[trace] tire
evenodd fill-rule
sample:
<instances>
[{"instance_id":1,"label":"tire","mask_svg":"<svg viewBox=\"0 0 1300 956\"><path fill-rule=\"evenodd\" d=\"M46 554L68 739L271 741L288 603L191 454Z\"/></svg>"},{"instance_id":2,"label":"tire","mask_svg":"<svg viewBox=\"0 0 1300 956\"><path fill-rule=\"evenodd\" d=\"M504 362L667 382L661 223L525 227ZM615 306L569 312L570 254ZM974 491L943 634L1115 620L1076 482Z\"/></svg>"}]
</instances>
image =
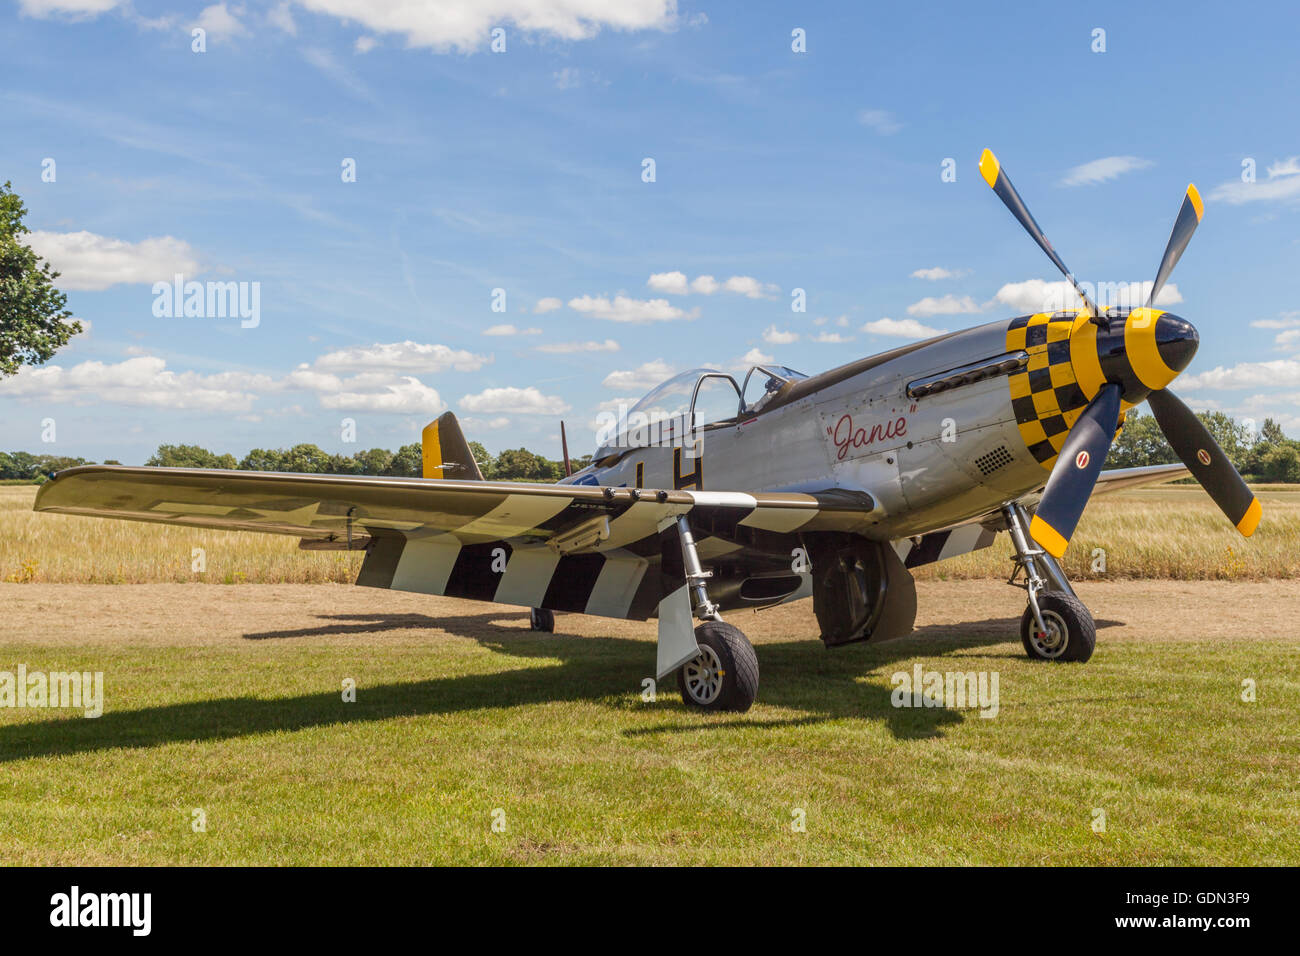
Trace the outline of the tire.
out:
<instances>
[{"instance_id":1,"label":"tire","mask_svg":"<svg viewBox=\"0 0 1300 956\"><path fill-rule=\"evenodd\" d=\"M677 670L677 681L682 697L687 706L708 711L746 712L756 699L759 683L759 667L754 649L742 632L732 625L717 621L708 621L695 628L695 637L702 653Z\"/></svg>"},{"instance_id":2,"label":"tire","mask_svg":"<svg viewBox=\"0 0 1300 956\"><path fill-rule=\"evenodd\" d=\"M555 623L553 610L539 608L532 608L530 614L530 630L548 633L554 632Z\"/></svg>"},{"instance_id":3,"label":"tire","mask_svg":"<svg viewBox=\"0 0 1300 956\"><path fill-rule=\"evenodd\" d=\"M1035 660L1085 662L1089 660L1095 650L1096 634L1095 623L1087 608L1076 598L1062 592L1043 591L1038 597L1039 608L1045 623L1052 633L1046 640L1039 633L1031 608L1027 607L1021 620L1021 637L1024 648L1029 657Z\"/></svg>"}]
</instances>

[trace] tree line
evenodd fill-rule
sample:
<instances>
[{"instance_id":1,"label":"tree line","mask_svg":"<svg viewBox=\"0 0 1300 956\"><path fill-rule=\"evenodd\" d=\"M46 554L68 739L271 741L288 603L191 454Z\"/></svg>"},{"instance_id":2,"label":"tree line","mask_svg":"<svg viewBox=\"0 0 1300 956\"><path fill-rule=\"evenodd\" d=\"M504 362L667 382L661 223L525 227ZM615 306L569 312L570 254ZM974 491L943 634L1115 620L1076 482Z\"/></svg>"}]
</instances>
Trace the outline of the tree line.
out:
<instances>
[{"instance_id":1,"label":"tree line","mask_svg":"<svg viewBox=\"0 0 1300 956\"><path fill-rule=\"evenodd\" d=\"M162 444L145 464L150 466L210 468L328 474L415 477L422 475L421 445L412 443L391 451L377 447L347 455L327 452L313 444L299 444L287 449L253 449L240 460L231 454L218 454L196 445ZM1219 411L1198 415L1247 481L1300 483L1300 442L1286 437L1275 420L1267 419L1257 431L1251 422L1239 422ZM1153 415L1131 411L1105 462L1108 469L1171 463L1179 461L1158 428ZM480 442L468 443L485 479L540 481L557 481L564 475L563 464L523 448L507 449L493 456ZM16 452L0 453L0 480L42 481L52 472L91 462L86 459ZM590 456L573 459L574 471L588 464Z\"/></svg>"},{"instance_id":2,"label":"tree line","mask_svg":"<svg viewBox=\"0 0 1300 956\"><path fill-rule=\"evenodd\" d=\"M313 444L302 443L287 449L253 449L240 460L230 453L218 454L198 445L162 444L146 462L146 466L227 469L322 474L416 477L422 475L422 454L419 442L401 446L396 452L380 448L359 451L350 455L327 452ZM468 442L484 479L539 481L556 481L564 476L563 463L534 453L524 448L508 449L494 456L479 442ZM19 451L7 453L0 452L0 480L44 482L53 472L80 465L95 463L83 458L34 454ZM573 459L574 471L586 465L590 456ZM104 464L121 464L110 460Z\"/></svg>"}]
</instances>

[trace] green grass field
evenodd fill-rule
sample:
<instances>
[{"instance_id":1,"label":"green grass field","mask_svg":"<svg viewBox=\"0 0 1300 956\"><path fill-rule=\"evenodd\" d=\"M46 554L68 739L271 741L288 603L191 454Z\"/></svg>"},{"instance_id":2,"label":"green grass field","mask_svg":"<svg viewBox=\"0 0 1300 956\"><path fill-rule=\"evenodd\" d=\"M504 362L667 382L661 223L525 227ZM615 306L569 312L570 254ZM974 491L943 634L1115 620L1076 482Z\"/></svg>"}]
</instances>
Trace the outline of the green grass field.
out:
<instances>
[{"instance_id":1,"label":"green grass field","mask_svg":"<svg viewBox=\"0 0 1300 956\"><path fill-rule=\"evenodd\" d=\"M821 648L807 603L735 618L757 644L763 674L759 703L745 715L704 716L685 710L673 686L645 704L639 690L653 659L653 626L561 615L557 635L533 635L517 610L347 587L159 585L116 587L0 584L0 610L10 627L0 648L0 668L103 670L107 686L105 714L94 720L47 711L0 709L0 862L11 864L841 863L1300 864L1300 688L1295 584L1139 582L1081 587L1102 625L1097 654L1087 665L1032 664L1011 636L1021 604L1014 590L980 582L922 582L920 631L914 638L879 647ZM920 663L925 669L998 672L1001 711L991 720L972 710L894 708L889 675ZM340 699L345 676L358 682L357 703ZM1257 702L1239 699L1245 678L1257 681ZM206 833L191 829L196 808L206 812ZM792 830L795 810L805 811L806 833ZM1106 832L1093 832L1095 810L1105 812ZM504 811L504 833L492 830L494 809Z\"/></svg>"}]
</instances>

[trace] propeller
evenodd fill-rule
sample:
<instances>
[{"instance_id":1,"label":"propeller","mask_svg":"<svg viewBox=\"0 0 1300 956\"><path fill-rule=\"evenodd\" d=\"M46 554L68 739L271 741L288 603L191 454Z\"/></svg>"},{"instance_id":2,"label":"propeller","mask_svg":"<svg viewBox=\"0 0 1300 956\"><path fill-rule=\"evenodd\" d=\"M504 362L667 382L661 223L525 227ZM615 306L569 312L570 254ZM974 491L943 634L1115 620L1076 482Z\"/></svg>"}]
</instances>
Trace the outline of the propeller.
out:
<instances>
[{"instance_id":1,"label":"propeller","mask_svg":"<svg viewBox=\"0 0 1300 956\"><path fill-rule=\"evenodd\" d=\"M1052 247L991 150L985 149L978 164L983 178L1083 299L1088 318L1106 332L1095 332L1098 362L1102 361L1100 336L1106 335L1107 360L1116 354L1141 364L1128 367L1140 377L1128 398L1131 403L1147 399L1160 429L1177 455L1232 523L1246 537L1252 536L1262 516L1262 506L1205 426L1186 405L1164 386L1189 362L1198 337L1190 324L1172 315L1149 310L1188 245L1204 213L1203 203L1195 185L1189 184L1143 310L1134 310L1117 334L1111 332L1108 318L1089 298ZM1031 538L1057 559L1063 555L1091 494L1118 429L1122 400L1133 383L1130 377L1124 385L1103 374L1103 383L1070 430L1056 460L1030 526Z\"/></svg>"},{"instance_id":2,"label":"propeller","mask_svg":"<svg viewBox=\"0 0 1300 956\"><path fill-rule=\"evenodd\" d=\"M1151 392L1148 401L1161 430L1180 459L1228 518L1245 537L1252 536L1263 512L1260 503L1200 419L1180 400L1166 389Z\"/></svg>"},{"instance_id":3,"label":"propeller","mask_svg":"<svg viewBox=\"0 0 1300 956\"><path fill-rule=\"evenodd\" d=\"M1030 525L1030 536L1056 558L1062 557L1094 487L1118 427L1120 408L1120 385L1108 384L1103 386L1070 430L1048 480L1043 496Z\"/></svg>"},{"instance_id":4,"label":"propeller","mask_svg":"<svg viewBox=\"0 0 1300 956\"><path fill-rule=\"evenodd\" d=\"M1199 223L1203 213L1203 202L1194 184L1189 184L1165 250L1152 288L1146 301L1146 307L1150 308L1188 244Z\"/></svg>"},{"instance_id":5,"label":"propeller","mask_svg":"<svg viewBox=\"0 0 1300 956\"><path fill-rule=\"evenodd\" d=\"M1059 270L1073 286L1082 299L1090 316L1099 324L1104 324L1104 317L1084 291L1056 252L1036 222L992 151L986 148L981 155L979 169L987 183Z\"/></svg>"}]
</instances>

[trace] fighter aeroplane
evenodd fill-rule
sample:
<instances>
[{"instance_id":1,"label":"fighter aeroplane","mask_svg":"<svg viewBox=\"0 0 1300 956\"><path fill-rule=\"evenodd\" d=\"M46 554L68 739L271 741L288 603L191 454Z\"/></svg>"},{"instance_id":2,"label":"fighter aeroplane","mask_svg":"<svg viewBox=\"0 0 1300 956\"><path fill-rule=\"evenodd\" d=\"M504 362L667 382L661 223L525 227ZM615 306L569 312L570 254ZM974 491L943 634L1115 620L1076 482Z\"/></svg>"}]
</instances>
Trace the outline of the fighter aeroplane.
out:
<instances>
[{"instance_id":1,"label":"fighter aeroplane","mask_svg":"<svg viewBox=\"0 0 1300 956\"><path fill-rule=\"evenodd\" d=\"M758 657L740 630L722 620L723 610L771 605L809 596L826 646L894 639L912 632L917 602L910 568L988 546L1006 529L1015 549L1012 579L1028 592L1020 636L1030 658L1085 662L1095 650L1095 625L1058 564L1091 495L1192 474L1244 536L1254 533L1261 506L1199 419L1166 388L1194 357L1199 337L1190 322L1152 306L1203 215L1199 194L1189 186L1144 307L1099 309L1058 257L990 150L979 161L982 176L1080 295L1081 308L995 321L860 359L811 377L776 365L755 365L741 381L720 369L694 369L662 383L603 432L590 464L553 485L484 481L454 416L447 413L423 430L423 479L88 465L63 471L39 490L35 510L300 536L302 548L364 549L358 585L493 601L532 608L534 629L552 630L554 610L658 622L657 679L675 674L685 703L708 710L747 710L758 691ZM1145 399L1182 464L1103 472L1102 464L1127 411Z\"/></svg>"}]
</instances>

